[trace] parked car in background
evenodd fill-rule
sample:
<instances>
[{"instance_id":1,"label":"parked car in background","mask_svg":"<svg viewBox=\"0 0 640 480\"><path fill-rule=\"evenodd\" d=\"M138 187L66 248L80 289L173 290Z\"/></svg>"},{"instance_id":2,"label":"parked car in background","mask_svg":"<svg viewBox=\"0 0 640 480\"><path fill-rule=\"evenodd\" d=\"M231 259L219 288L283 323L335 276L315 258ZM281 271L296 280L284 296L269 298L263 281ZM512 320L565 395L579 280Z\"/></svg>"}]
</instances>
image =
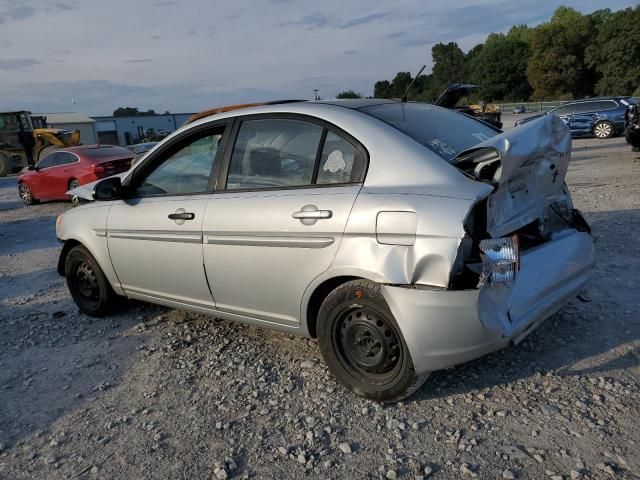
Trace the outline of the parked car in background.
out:
<instances>
[{"instance_id":1,"label":"parked car in background","mask_svg":"<svg viewBox=\"0 0 640 480\"><path fill-rule=\"evenodd\" d=\"M30 169L18 177L19 196L26 205L31 205L43 200L67 200L71 198L65 193L71 189L90 182L126 171L130 168L134 153L123 147L108 145L89 145L72 147L61 149L47 155L39 161L35 167Z\"/></svg>"},{"instance_id":2,"label":"parked car in background","mask_svg":"<svg viewBox=\"0 0 640 480\"><path fill-rule=\"evenodd\" d=\"M130 145L127 148L132 151L135 155L132 165L137 164L141 158L158 144L160 142L147 142L143 143Z\"/></svg>"},{"instance_id":3,"label":"parked car in background","mask_svg":"<svg viewBox=\"0 0 640 480\"><path fill-rule=\"evenodd\" d=\"M335 377L354 392L368 398L385 401L402 400L419 388L432 371L455 365L518 342L580 292L594 271L594 246L587 223L573 206L565 180L572 144L566 125L553 115L505 132L469 116L429 104L375 99L358 99L264 105L212 114L184 126L163 142L130 171L69 192L97 201L62 213L56 221L56 235L64 244L57 267L80 310L91 316L106 316L123 296L305 336L317 337L322 355Z\"/></svg>"},{"instance_id":4,"label":"parked car in background","mask_svg":"<svg viewBox=\"0 0 640 480\"><path fill-rule=\"evenodd\" d=\"M521 106L515 106L513 110L513 113L516 114L522 114L526 113L526 107L523 105L519 105Z\"/></svg>"},{"instance_id":5,"label":"parked car in background","mask_svg":"<svg viewBox=\"0 0 640 480\"><path fill-rule=\"evenodd\" d=\"M627 111L625 117L625 135L627 143L632 146L633 151L640 151L640 105L632 104L627 107Z\"/></svg>"},{"instance_id":6,"label":"parked car in background","mask_svg":"<svg viewBox=\"0 0 640 480\"><path fill-rule=\"evenodd\" d=\"M590 99L571 101L549 110L548 112L517 120L515 126L521 125L544 115L554 114L560 117L568 126L573 137L594 137L602 139L608 138L624 133L625 114L628 105L636 103L632 97L603 97Z\"/></svg>"}]
</instances>

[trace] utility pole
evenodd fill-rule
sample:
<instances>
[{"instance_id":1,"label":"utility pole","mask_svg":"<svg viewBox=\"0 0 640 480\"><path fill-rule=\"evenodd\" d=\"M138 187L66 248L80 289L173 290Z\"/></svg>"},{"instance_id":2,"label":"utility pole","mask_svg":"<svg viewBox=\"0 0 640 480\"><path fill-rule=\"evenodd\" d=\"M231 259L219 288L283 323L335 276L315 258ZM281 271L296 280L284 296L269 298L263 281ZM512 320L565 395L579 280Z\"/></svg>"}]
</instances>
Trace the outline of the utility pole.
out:
<instances>
[{"instance_id":1,"label":"utility pole","mask_svg":"<svg viewBox=\"0 0 640 480\"><path fill-rule=\"evenodd\" d=\"M318 95L319 91L318 89L313 89L314 93L314 100L316 100L316 101L320 99L319 94Z\"/></svg>"}]
</instances>

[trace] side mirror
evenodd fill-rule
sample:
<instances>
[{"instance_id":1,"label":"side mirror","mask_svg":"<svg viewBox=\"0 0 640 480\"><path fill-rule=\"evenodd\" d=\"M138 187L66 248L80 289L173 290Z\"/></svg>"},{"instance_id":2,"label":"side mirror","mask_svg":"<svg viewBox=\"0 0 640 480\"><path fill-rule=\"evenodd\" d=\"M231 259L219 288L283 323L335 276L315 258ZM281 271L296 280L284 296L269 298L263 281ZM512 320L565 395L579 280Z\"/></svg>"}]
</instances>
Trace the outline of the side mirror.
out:
<instances>
[{"instance_id":1,"label":"side mirror","mask_svg":"<svg viewBox=\"0 0 640 480\"><path fill-rule=\"evenodd\" d=\"M39 169L34 165L28 165L27 168L28 171L36 171Z\"/></svg>"},{"instance_id":2,"label":"side mirror","mask_svg":"<svg viewBox=\"0 0 640 480\"><path fill-rule=\"evenodd\" d=\"M94 186L92 195L95 200L101 201L116 200L122 198L123 194L123 189L120 176L116 176L114 177L110 177L100 181Z\"/></svg>"}]
</instances>

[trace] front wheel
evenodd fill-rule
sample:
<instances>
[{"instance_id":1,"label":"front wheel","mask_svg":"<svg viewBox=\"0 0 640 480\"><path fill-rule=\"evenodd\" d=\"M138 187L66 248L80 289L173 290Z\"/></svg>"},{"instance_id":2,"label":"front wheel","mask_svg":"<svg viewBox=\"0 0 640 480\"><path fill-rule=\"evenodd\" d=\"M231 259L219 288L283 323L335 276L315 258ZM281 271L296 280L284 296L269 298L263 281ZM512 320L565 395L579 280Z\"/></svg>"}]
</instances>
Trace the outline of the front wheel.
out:
<instances>
[{"instance_id":1,"label":"front wheel","mask_svg":"<svg viewBox=\"0 0 640 480\"><path fill-rule=\"evenodd\" d=\"M78 245L70 250L65 260L65 275L68 287L72 297L78 307L83 313L95 317L102 317L110 313L120 301L97 262L84 246Z\"/></svg>"},{"instance_id":2,"label":"front wheel","mask_svg":"<svg viewBox=\"0 0 640 480\"><path fill-rule=\"evenodd\" d=\"M422 386L429 374L417 375L407 346L398 326L382 295L379 284L364 280L356 280L345 283L329 294L321 306L318 316L318 338L322 355L333 375L342 383L357 394L370 399L381 401L398 401L409 396Z\"/></svg>"},{"instance_id":3,"label":"front wheel","mask_svg":"<svg viewBox=\"0 0 640 480\"><path fill-rule=\"evenodd\" d=\"M603 139L611 138L613 136L614 132L613 124L607 121L601 121L596 124L593 129L593 133L596 138Z\"/></svg>"},{"instance_id":4,"label":"front wheel","mask_svg":"<svg viewBox=\"0 0 640 480\"><path fill-rule=\"evenodd\" d=\"M19 185L19 195L24 204L28 206L34 205L40 202L36 199L35 199L30 189L26 183L22 182Z\"/></svg>"}]
</instances>

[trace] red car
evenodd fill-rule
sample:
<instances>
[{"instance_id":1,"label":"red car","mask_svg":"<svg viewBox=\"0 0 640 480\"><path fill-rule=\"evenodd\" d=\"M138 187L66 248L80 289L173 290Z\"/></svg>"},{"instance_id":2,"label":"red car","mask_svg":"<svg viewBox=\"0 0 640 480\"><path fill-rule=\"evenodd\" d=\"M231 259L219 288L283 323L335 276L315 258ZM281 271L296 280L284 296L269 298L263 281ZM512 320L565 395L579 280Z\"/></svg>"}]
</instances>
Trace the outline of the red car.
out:
<instances>
[{"instance_id":1,"label":"red car","mask_svg":"<svg viewBox=\"0 0 640 480\"><path fill-rule=\"evenodd\" d=\"M65 193L71 189L93 181L127 171L130 167L134 156L133 152L125 148L111 145L85 145L61 149L54 152L41 159L35 167L30 167L28 172L18 176L19 196L26 205L32 205L42 200L67 200L71 198Z\"/></svg>"}]
</instances>

